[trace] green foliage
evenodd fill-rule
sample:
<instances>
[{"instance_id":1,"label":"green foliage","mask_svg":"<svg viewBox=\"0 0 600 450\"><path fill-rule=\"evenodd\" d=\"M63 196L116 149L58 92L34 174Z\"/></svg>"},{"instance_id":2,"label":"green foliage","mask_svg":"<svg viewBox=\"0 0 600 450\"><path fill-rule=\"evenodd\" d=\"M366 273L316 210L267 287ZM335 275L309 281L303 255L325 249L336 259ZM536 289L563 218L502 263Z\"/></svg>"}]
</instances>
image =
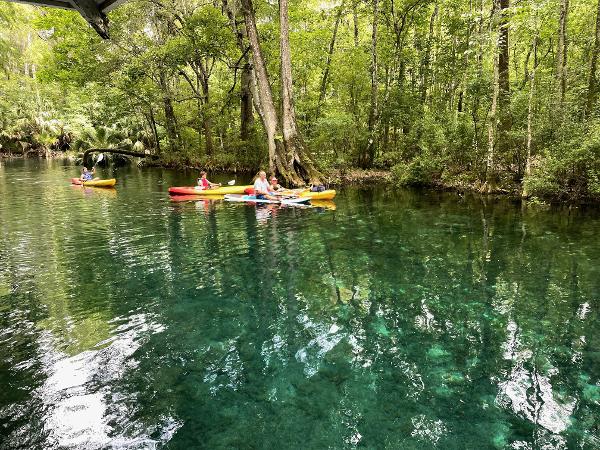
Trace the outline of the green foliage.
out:
<instances>
[{"instance_id":1,"label":"green foliage","mask_svg":"<svg viewBox=\"0 0 600 450\"><path fill-rule=\"evenodd\" d=\"M397 164L392 167L392 173L395 184L399 186L421 186L430 185L440 178L442 167L441 163L438 159L423 157L414 157L410 162Z\"/></svg>"},{"instance_id":2,"label":"green foliage","mask_svg":"<svg viewBox=\"0 0 600 450\"><path fill-rule=\"evenodd\" d=\"M599 184L596 126L587 122L600 114L599 102L586 111L591 56L595 50L596 2L578 2L569 8L568 73L564 103L557 93L557 8L554 2L514 3L508 8L510 94L498 105L497 118L508 124L506 131L491 116L494 91L494 65L497 60L499 15L490 15L492 0L476 4L462 0L412 3L380 2L377 38L378 85L374 125L370 131L373 3L369 2L325 2L310 0L290 4L290 30L295 112L300 132L322 170L343 169L363 163L366 150L374 149L373 167L392 170L400 185L444 184L479 187L487 181L490 148L499 187L513 191L523 188L534 195L569 198L598 198ZM0 14L0 126L2 150L47 149L66 136L73 136L76 148L123 145L160 153L165 162L255 168L267 159L265 134L256 111L250 138L240 141L240 113L241 77L248 41L240 46L220 3L200 2L131 0L110 13L111 40L102 41L76 12L1 3ZM277 106L280 102L280 56L277 2L256 1L255 6L260 40ZM532 174L524 179L530 129ZM332 53L333 26L343 5ZM99 130L111 130L115 140L97 134ZM245 22L238 8L237 25ZM39 125L43 122L59 124L54 128ZM533 96L529 93L534 69Z\"/></svg>"},{"instance_id":3,"label":"green foliage","mask_svg":"<svg viewBox=\"0 0 600 450\"><path fill-rule=\"evenodd\" d=\"M533 195L544 197L550 196L565 199L600 199L600 122L593 122L587 129L587 133L572 129L573 134L570 139L562 144L557 148L547 149L530 176L525 179L524 184L527 191Z\"/></svg>"}]
</instances>

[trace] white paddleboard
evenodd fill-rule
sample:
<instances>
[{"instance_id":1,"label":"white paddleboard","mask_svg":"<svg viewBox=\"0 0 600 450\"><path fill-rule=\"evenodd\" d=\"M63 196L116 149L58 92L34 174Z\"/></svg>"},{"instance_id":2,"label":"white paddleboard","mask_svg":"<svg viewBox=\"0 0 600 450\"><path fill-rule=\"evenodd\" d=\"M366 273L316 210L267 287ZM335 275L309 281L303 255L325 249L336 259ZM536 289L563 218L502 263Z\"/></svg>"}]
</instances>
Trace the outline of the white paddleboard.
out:
<instances>
[{"instance_id":1,"label":"white paddleboard","mask_svg":"<svg viewBox=\"0 0 600 450\"><path fill-rule=\"evenodd\" d=\"M303 204L310 202L310 197L306 197L285 199L278 200L258 199L257 200L255 196L251 195L228 194L224 196L225 200L229 201L244 202L263 203L282 204L286 205Z\"/></svg>"}]
</instances>

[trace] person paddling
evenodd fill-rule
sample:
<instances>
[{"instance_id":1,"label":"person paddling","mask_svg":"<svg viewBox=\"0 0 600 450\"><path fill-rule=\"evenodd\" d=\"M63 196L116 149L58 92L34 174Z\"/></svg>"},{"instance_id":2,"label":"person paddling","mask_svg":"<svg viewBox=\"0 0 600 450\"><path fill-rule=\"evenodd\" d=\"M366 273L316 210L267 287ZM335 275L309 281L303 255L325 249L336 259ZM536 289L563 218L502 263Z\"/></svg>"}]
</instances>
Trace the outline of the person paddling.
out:
<instances>
[{"instance_id":1,"label":"person paddling","mask_svg":"<svg viewBox=\"0 0 600 450\"><path fill-rule=\"evenodd\" d=\"M95 171L95 167L94 167L90 170L89 171L85 165L82 169L82 173L80 177L81 182L82 181L91 181L98 178L94 178Z\"/></svg>"},{"instance_id":2,"label":"person paddling","mask_svg":"<svg viewBox=\"0 0 600 450\"><path fill-rule=\"evenodd\" d=\"M220 186L220 184L210 182L207 178L207 174L204 170L200 173L201 177L198 180L198 185L200 189L205 190L215 188Z\"/></svg>"},{"instance_id":3,"label":"person paddling","mask_svg":"<svg viewBox=\"0 0 600 450\"><path fill-rule=\"evenodd\" d=\"M256 199L265 200L277 200L277 197L269 194L274 194L274 191L269 184L266 178L266 172L260 170L259 175L254 184L254 190Z\"/></svg>"}]
</instances>

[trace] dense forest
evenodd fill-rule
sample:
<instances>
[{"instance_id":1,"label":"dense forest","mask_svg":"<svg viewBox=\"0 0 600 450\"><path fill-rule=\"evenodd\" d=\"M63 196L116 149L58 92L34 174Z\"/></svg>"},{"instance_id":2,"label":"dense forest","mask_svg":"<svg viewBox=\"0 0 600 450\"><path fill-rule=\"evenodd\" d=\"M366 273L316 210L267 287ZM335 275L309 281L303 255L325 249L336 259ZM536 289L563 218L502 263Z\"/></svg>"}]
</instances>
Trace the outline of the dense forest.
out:
<instances>
[{"instance_id":1,"label":"dense forest","mask_svg":"<svg viewBox=\"0 0 600 450\"><path fill-rule=\"evenodd\" d=\"M589 0L512 1L508 0L416 0L260 1L132 0L110 13L110 39L104 41L74 12L0 3L0 150L5 153L43 153L114 147L128 148L158 155L160 163L192 165L212 169L255 170L261 166L278 173L291 184L315 181L332 172L358 168L390 169L394 182L400 185L434 185L564 199L600 199L600 123L598 57L600 50L600 2Z\"/></svg>"}]
</instances>

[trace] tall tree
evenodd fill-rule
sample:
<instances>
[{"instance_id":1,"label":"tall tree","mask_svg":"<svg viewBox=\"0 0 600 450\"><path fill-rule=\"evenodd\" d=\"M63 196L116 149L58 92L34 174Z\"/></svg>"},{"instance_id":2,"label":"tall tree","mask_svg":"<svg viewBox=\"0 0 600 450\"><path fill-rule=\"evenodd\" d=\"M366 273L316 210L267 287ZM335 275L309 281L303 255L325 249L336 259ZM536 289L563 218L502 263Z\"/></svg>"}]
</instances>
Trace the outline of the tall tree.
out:
<instances>
[{"instance_id":1,"label":"tall tree","mask_svg":"<svg viewBox=\"0 0 600 450\"><path fill-rule=\"evenodd\" d=\"M236 43L242 55L240 59L242 63L242 72L240 82L240 139L244 141L248 140L252 132L254 124L253 106L253 96L252 92L254 75L250 59L250 55L248 37L243 19L240 21L237 20L237 10L232 4L233 2L226 0L222 0L223 7L229 19L230 26L236 37Z\"/></svg>"},{"instance_id":2,"label":"tall tree","mask_svg":"<svg viewBox=\"0 0 600 450\"><path fill-rule=\"evenodd\" d=\"M562 111L567 85L567 50L568 46L567 37L567 28L569 4L569 0L560 0L558 39L556 55L556 71L557 93L557 99L560 113Z\"/></svg>"},{"instance_id":3,"label":"tall tree","mask_svg":"<svg viewBox=\"0 0 600 450\"><path fill-rule=\"evenodd\" d=\"M242 5L245 22L251 49L257 84L257 89L261 107L261 115L267 136L269 151L269 168L272 173L278 173L291 185L301 185L306 182L317 183L321 175L316 168L306 149L303 141L298 132L293 101L290 47L289 42L289 30L287 4L286 0L280 3L280 43L281 65L282 103L282 125L283 133L281 133L265 61L261 49L252 0L242 0Z\"/></svg>"},{"instance_id":4,"label":"tall tree","mask_svg":"<svg viewBox=\"0 0 600 450\"><path fill-rule=\"evenodd\" d=\"M439 8L437 3L435 3L433 11L430 18L429 29L425 53L422 64L421 70L422 74L421 97L421 101L424 106L427 102L427 97L429 86L429 82L431 67L431 51L433 43L434 31L434 26L436 18L437 17Z\"/></svg>"},{"instance_id":5,"label":"tall tree","mask_svg":"<svg viewBox=\"0 0 600 450\"><path fill-rule=\"evenodd\" d=\"M343 0L340 6L339 6L337 11L333 30L331 40L329 45L326 63L321 82L319 96L316 113L317 119L320 115L320 109L323 102L326 94L330 68L335 46L336 38L341 18L344 11L345 6Z\"/></svg>"},{"instance_id":6,"label":"tall tree","mask_svg":"<svg viewBox=\"0 0 600 450\"><path fill-rule=\"evenodd\" d=\"M371 56L370 75L371 81L370 104L368 123L368 127L369 135L366 149L361 162L362 167L369 167L374 161L377 144L376 129L376 125L378 117L378 71L377 48L379 9L379 0L372 0L373 4L372 32L371 43Z\"/></svg>"},{"instance_id":7,"label":"tall tree","mask_svg":"<svg viewBox=\"0 0 600 450\"><path fill-rule=\"evenodd\" d=\"M597 99L598 91L597 67L598 57L600 53L600 0L599 0L597 6L596 24L595 33L594 45L592 50L588 86L587 99L585 111L586 115L593 113L594 107Z\"/></svg>"},{"instance_id":8,"label":"tall tree","mask_svg":"<svg viewBox=\"0 0 600 450\"><path fill-rule=\"evenodd\" d=\"M257 91L261 112L260 116L266 133L269 153L269 169L273 174L276 170L277 156L283 152L283 145L277 115L266 65L261 49L252 0L241 0L242 8L249 42L252 52L252 58L256 81Z\"/></svg>"},{"instance_id":9,"label":"tall tree","mask_svg":"<svg viewBox=\"0 0 600 450\"><path fill-rule=\"evenodd\" d=\"M321 176L307 150L304 142L298 130L294 104L292 76L291 55L289 36L288 5L288 0L279 0L280 18L280 46L282 101L282 119L283 137L285 148L285 154L277 155L277 168L287 181L294 185L300 185L307 181L311 183L318 183Z\"/></svg>"},{"instance_id":10,"label":"tall tree","mask_svg":"<svg viewBox=\"0 0 600 450\"><path fill-rule=\"evenodd\" d=\"M508 138L507 134L510 130L511 126L510 101L509 58L509 16L510 0L499 0L499 24L498 47L498 87L499 91L498 96L499 134L498 138L499 142L500 151L505 152L508 144Z\"/></svg>"},{"instance_id":11,"label":"tall tree","mask_svg":"<svg viewBox=\"0 0 600 450\"><path fill-rule=\"evenodd\" d=\"M537 66L537 51L539 36L539 32L536 26L535 34L533 40L532 47L533 47L532 51L534 58L533 66L532 70L529 74L529 90L528 103L527 126L527 139L526 143L527 153L525 171L525 176L530 176L532 171L532 151L533 129L533 109L535 81L535 78ZM525 187L522 193L522 197L528 197L528 193Z\"/></svg>"},{"instance_id":12,"label":"tall tree","mask_svg":"<svg viewBox=\"0 0 600 450\"><path fill-rule=\"evenodd\" d=\"M165 119L165 126L167 133L170 152L175 152L181 149L181 144L177 119L174 111L172 97L172 91L169 85L169 79L163 70L159 69L158 79L162 95L163 108Z\"/></svg>"}]
</instances>

